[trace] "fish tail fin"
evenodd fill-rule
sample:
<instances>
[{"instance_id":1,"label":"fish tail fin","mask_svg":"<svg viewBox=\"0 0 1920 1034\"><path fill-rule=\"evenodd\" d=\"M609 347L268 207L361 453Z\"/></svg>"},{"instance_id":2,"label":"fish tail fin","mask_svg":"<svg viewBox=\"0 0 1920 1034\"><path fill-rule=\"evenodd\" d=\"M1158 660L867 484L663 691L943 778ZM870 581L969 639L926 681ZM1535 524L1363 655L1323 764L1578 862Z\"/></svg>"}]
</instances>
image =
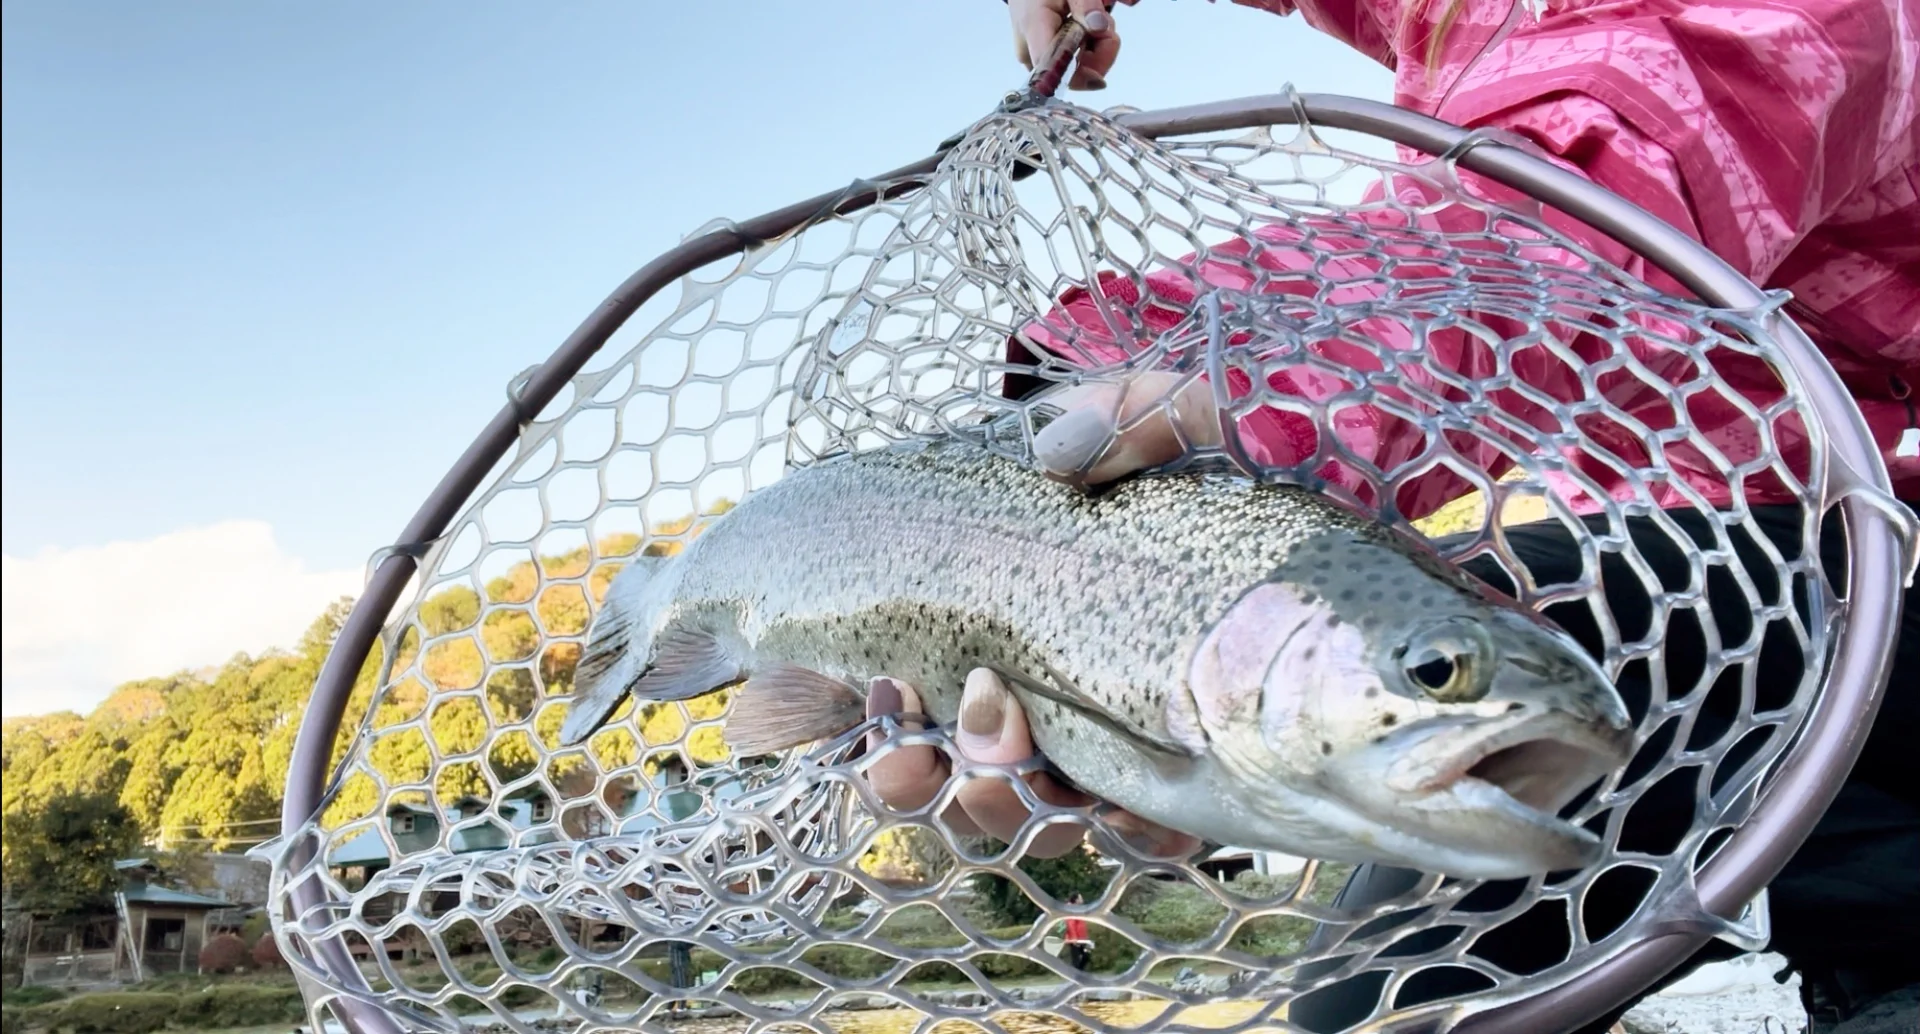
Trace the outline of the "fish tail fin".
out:
<instances>
[{"instance_id":1,"label":"fish tail fin","mask_svg":"<svg viewBox=\"0 0 1920 1034\"><path fill-rule=\"evenodd\" d=\"M737 756L748 757L767 754L842 733L866 719L866 702L860 691L845 681L801 667L780 664L752 675L732 700L723 735Z\"/></svg>"}]
</instances>

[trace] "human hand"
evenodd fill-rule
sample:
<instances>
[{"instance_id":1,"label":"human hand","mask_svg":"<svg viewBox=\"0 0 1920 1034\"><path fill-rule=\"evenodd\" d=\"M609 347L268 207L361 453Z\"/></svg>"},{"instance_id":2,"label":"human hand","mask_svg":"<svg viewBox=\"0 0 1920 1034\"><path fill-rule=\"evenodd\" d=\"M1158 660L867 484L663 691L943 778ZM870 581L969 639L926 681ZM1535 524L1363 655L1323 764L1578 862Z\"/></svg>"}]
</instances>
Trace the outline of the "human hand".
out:
<instances>
[{"instance_id":1,"label":"human hand","mask_svg":"<svg viewBox=\"0 0 1920 1034\"><path fill-rule=\"evenodd\" d=\"M1048 401L1063 412L1034 435L1035 459L1046 473L1084 488L1178 459L1188 447L1214 447L1221 443L1221 426L1212 391L1207 381L1168 371L1145 371L1118 382L1093 382L1067 389Z\"/></svg>"},{"instance_id":2,"label":"human hand","mask_svg":"<svg viewBox=\"0 0 1920 1034\"><path fill-rule=\"evenodd\" d=\"M997 675L986 669L976 669L967 676L954 743L964 757L977 764L1014 765L1034 756L1035 750L1024 711ZM952 775L946 756L933 746L897 747L875 762L867 774L877 795L890 806L906 811L922 807L938 796ZM1031 814L1015 789L1003 779L983 777L966 780L941 820L960 835L985 835L1011 843ZM1162 857L1181 857L1197 851L1200 840L1172 831L1117 808L1103 817L1107 825L1144 853ZM868 715L924 713L915 689L888 677L871 681L867 698ZM1073 849L1084 839L1083 827L1056 823L1037 833L1026 853L1035 857L1054 858ZM1038 798L1060 807L1080 807L1093 803L1093 798L1063 785L1044 772L1023 777ZM878 750L882 737L879 732L868 733L868 751Z\"/></svg>"},{"instance_id":3,"label":"human hand","mask_svg":"<svg viewBox=\"0 0 1920 1034\"><path fill-rule=\"evenodd\" d=\"M1076 66L1067 86L1076 90L1097 90L1105 88L1105 75L1111 70L1119 51L1120 41L1109 9L1114 5L1106 0L1006 0L1014 33L1018 60L1028 68L1047 56L1055 38L1068 17L1078 15L1087 31L1086 46L1078 56ZM1117 0L1131 6L1139 0Z\"/></svg>"},{"instance_id":4,"label":"human hand","mask_svg":"<svg viewBox=\"0 0 1920 1034\"><path fill-rule=\"evenodd\" d=\"M1205 381L1166 371L1146 371L1119 383L1099 382L1074 386L1050 401L1064 411L1035 436L1036 457L1044 470L1063 480L1089 486L1176 459L1187 445L1212 446L1220 441L1220 428L1212 393ZM975 764L1014 765L1034 756L1035 750L1023 708L993 671L978 668L967 676L954 741L961 754ZM952 774L945 755L929 745L895 749L874 763L868 774L877 795L892 807L908 811L924 806L939 794ZM1000 779L974 778L962 786L942 820L961 835L987 835L1008 842L1016 837L1030 813L1013 787ZM1190 856L1202 842L1118 808L1103 816L1108 826L1145 854L1168 858ZM887 677L871 681L867 698L868 716L924 713L915 689ZM1038 833L1027 853L1039 857L1056 857L1078 846L1084 834L1079 826L1057 824ZM1041 772L1025 777L1036 796L1060 807L1083 807L1093 800ZM868 733L868 750L878 750L882 735Z\"/></svg>"}]
</instances>

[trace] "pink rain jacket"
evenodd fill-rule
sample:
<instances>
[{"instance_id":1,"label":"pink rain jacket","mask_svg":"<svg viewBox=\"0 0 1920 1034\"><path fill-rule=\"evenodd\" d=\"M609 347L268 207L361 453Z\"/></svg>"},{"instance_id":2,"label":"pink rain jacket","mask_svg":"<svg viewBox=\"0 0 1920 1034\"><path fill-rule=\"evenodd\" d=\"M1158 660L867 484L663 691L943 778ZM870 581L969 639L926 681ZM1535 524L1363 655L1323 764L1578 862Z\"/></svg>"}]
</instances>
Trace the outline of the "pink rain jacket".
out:
<instances>
[{"instance_id":1,"label":"pink rain jacket","mask_svg":"<svg viewBox=\"0 0 1920 1034\"><path fill-rule=\"evenodd\" d=\"M1915 426L1920 362L1920 6L1913 0L1549 0L1539 19L1503 0L1320 0L1235 0L1279 14L1299 11L1310 23L1396 70L1396 103L1462 126L1501 128L1529 139L1554 159L1692 235L1761 286L1791 291L1790 314L1814 339L1851 389L1881 447L1899 497L1920 498L1920 457L1896 455L1902 433ZM1074 289L1027 338L1048 350L1110 361L1120 357L1087 290ZM1411 427L1376 412L1347 409L1335 427L1345 445L1386 468L1417 453L1423 443ZM1242 423L1244 441L1259 460L1288 464L1312 454L1315 432L1302 416L1263 410ZM1697 426L1736 462L1753 455L1751 422L1730 404L1701 400L1690 407ZM1685 290L1618 244L1569 220L1555 220L1561 231L1655 287L1685 296ZM1148 277L1147 290L1175 308L1144 308L1149 331L1169 328L1202 287L1182 272L1165 270ZM1601 389L1628 413L1657 428L1674 422L1665 393L1619 378ZM1726 479L1681 449L1668 451L1668 463L1715 506L1730 499ZM1471 487L1449 476L1426 479L1398 504L1416 518ZM1561 363L1516 369L1525 381L1561 398L1580 397L1576 374ZM1734 362L1719 366L1722 376L1759 404L1779 394L1770 373ZM1629 430L1614 426L1585 428L1590 436L1631 461L1646 454ZM1436 358L1463 372L1477 365L1463 339L1431 342ZM1210 286L1248 287L1246 271L1211 262L1197 272ZM1275 380L1275 389L1311 397L1340 388L1291 374ZM1745 483L1751 503L1787 501L1776 485L1761 477ZM1103 274L1096 289L1135 303L1133 283ZM1607 491L1617 490L1620 477L1602 464L1581 465ZM1299 265L1302 252L1263 249L1261 262ZM1380 343L1405 348L1405 330L1388 325ZM1295 232L1272 226L1255 234L1279 243ZM1069 350L1058 336L1069 320L1077 328ZM1488 473L1502 473L1498 457L1486 455Z\"/></svg>"}]
</instances>

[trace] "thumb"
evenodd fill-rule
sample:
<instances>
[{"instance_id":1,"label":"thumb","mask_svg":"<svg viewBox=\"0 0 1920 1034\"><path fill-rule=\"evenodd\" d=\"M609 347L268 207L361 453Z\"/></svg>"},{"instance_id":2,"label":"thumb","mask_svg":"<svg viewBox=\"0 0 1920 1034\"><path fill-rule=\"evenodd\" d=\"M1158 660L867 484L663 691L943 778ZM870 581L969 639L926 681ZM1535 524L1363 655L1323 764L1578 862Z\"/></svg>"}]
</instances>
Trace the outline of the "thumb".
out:
<instances>
[{"instance_id":1,"label":"thumb","mask_svg":"<svg viewBox=\"0 0 1920 1034\"><path fill-rule=\"evenodd\" d=\"M998 676L989 669L974 669L967 677L961 703L957 743L964 755L975 763L1002 765L1019 763L1032 756L1034 751L1031 733L1023 709Z\"/></svg>"},{"instance_id":2,"label":"thumb","mask_svg":"<svg viewBox=\"0 0 1920 1034\"><path fill-rule=\"evenodd\" d=\"M1054 403L1065 411L1034 435L1034 451L1042 468L1059 478L1087 485L1098 484L1179 458L1185 448L1218 446L1221 439L1218 413L1209 383L1198 377L1166 371L1147 371L1118 382L1099 382L1081 385L1061 393Z\"/></svg>"}]
</instances>

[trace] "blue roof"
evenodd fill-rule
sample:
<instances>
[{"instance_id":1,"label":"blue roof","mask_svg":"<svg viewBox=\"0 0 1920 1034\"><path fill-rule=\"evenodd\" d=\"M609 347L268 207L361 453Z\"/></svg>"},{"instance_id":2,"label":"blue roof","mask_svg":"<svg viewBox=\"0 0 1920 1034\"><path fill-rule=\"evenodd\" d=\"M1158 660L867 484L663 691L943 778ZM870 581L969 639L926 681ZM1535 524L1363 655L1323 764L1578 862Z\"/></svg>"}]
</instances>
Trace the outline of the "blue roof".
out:
<instances>
[{"instance_id":1,"label":"blue roof","mask_svg":"<svg viewBox=\"0 0 1920 1034\"><path fill-rule=\"evenodd\" d=\"M503 849L511 843L514 832L524 832L534 827L532 802L520 795L503 802L501 809L512 830L502 825L498 819L483 823L464 825L452 831L450 846L453 853L462 854ZM391 860L389 842L377 825L369 827L327 852L327 865L337 867L384 865ZM389 824L393 815L404 812L414 815L417 823L423 821L431 828L392 834L403 856L430 849L439 839L440 815L431 808L415 805L397 805L388 810Z\"/></svg>"},{"instance_id":2,"label":"blue roof","mask_svg":"<svg viewBox=\"0 0 1920 1034\"><path fill-rule=\"evenodd\" d=\"M124 895L128 903L207 908L211 909L232 907L232 903L222 899L163 888L141 883L134 883L125 888Z\"/></svg>"},{"instance_id":3,"label":"blue roof","mask_svg":"<svg viewBox=\"0 0 1920 1034\"><path fill-rule=\"evenodd\" d=\"M386 861L389 853L387 845L376 828L370 828L342 844L329 854L328 864L335 866L357 866Z\"/></svg>"}]
</instances>

